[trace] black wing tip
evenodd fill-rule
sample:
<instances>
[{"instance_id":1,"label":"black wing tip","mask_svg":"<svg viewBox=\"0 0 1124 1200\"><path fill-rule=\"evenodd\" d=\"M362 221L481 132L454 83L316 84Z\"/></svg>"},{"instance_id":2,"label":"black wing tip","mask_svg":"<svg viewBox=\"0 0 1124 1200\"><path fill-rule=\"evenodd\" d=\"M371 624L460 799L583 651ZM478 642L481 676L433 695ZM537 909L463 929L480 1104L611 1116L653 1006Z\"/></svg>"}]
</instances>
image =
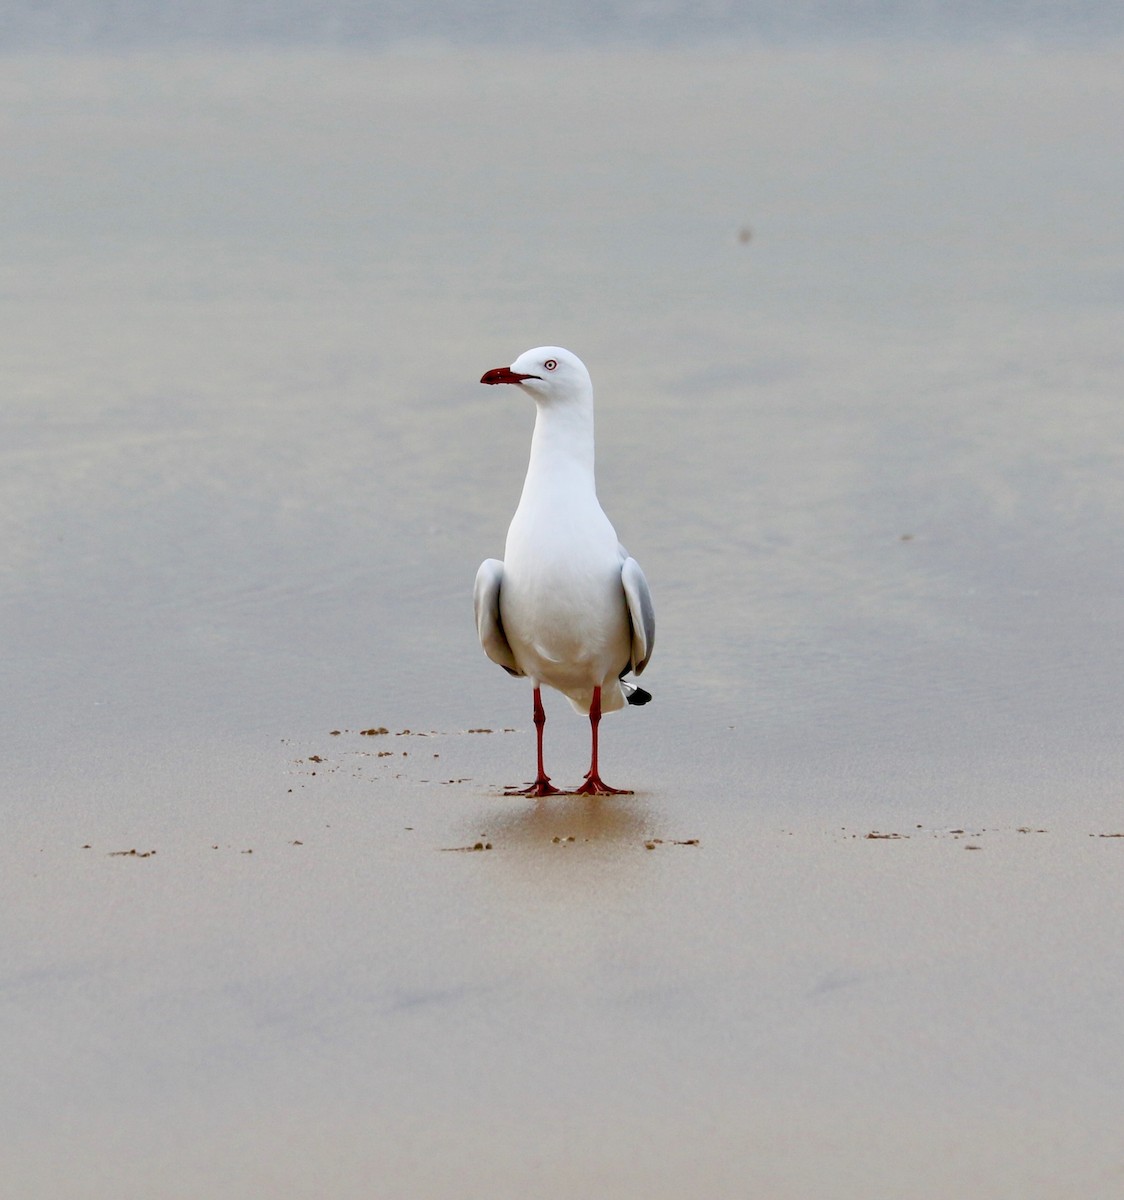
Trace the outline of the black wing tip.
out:
<instances>
[{"instance_id":1,"label":"black wing tip","mask_svg":"<svg viewBox=\"0 0 1124 1200\"><path fill-rule=\"evenodd\" d=\"M650 702L653 698L652 694L641 688L634 686L633 690L627 692L626 697L628 705L642 706Z\"/></svg>"}]
</instances>

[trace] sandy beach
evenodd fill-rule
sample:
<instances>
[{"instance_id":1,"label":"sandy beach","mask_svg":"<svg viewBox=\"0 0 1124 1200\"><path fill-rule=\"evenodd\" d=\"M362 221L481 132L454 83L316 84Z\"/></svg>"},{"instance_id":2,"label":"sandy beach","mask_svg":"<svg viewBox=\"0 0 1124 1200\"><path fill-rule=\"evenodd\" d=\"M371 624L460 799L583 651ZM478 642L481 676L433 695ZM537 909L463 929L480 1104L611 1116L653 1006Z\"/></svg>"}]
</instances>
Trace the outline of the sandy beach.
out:
<instances>
[{"instance_id":1,"label":"sandy beach","mask_svg":"<svg viewBox=\"0 0 1124 1200\"><path fill-rule=\"evenodd\" d=\"M44 1200L674 1198L790 1200L1114 1200L1124 1193L1124 752L1119 720L1124 654L1121 68L1121 48L885 45L572 52L496 65L481 51L24 54L5 59L3 148L13 198L4 227L5 402L0 410L0 625L4 648L5 835L0 840L1 1192ZM605 719L604 777L636 794L597 801L505 797L534 768L530 696L479 651L470 611L477 563L498 553L522 480L533 413L513 389L481 389L480 374L543 342L569 346L590 365L597 389L600 498L653 585L659 622L648 706ZM547 770L572 787L587 766L586 722L548 695Z\"/></svg>"}]
</instances>

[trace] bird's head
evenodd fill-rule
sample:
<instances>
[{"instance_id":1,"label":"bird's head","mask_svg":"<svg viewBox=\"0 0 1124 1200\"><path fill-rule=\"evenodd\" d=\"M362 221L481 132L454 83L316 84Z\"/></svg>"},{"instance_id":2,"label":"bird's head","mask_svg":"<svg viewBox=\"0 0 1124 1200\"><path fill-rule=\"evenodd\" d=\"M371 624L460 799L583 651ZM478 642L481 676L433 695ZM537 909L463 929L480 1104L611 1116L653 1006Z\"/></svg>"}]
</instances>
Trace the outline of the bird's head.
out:
<instances>
[{"instance_id":1,"label":"bird's head","mask_svg":"<svg viewBox=\"0 0 1124 1200\"><path fill-rule=\"evenodd\" d=\"M520 355L510 366L493 369L482 375L481 383L490 384L510 383L517 384L537 400L554 402L591 395L592 387L588 370L577 356L560 347L546 346L529 350Z\"/></svg>"}]
</instances>

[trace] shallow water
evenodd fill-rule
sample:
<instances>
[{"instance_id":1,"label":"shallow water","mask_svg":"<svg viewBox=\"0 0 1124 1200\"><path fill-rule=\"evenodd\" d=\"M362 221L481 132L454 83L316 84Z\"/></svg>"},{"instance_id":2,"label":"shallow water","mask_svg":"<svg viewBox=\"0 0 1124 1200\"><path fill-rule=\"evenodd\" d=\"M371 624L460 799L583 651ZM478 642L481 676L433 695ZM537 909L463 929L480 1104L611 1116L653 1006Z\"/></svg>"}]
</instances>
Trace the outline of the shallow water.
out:
<instances>
[{"instance_id":1,"label":"shallow water","mask_svg":"<svg viewBox=\"0 0 1124 1200\"><path fill-rule=\"evenodd\" d=\"M618 1195L679 1195L709 1154L711 1194L774 1194L934 1194L982 1179L974 1194L1035 1196L1112 1193L1121 1057L1114 885L1120 816L1119 682L1124 666L1121 147L1121 53L884 46L843 49L585 53L495 63L487 54L208 53L8 58L1 82L8 187L0 310L7 346L0 428L0 625L5 645L4 1005L22 1119L8 1169L25 1194L146 1195L143 1172L157 1172L164 1195L329 1194L444 1195L570 1195L598 1181ZM531 767L530 698L475 646L469 592L479 559L499 552L521 482L532 415L517 395L476 385L480 373L543 341L568 345L588 362L597 388L600 496L655 589L660 633L646 681L656 703L605 722L604 773L638 794L611 805L513 803L499 794ZM548 702L548 768L561 783L581 779L587 734L564 702Z\"/></svg>"}]
</instances>

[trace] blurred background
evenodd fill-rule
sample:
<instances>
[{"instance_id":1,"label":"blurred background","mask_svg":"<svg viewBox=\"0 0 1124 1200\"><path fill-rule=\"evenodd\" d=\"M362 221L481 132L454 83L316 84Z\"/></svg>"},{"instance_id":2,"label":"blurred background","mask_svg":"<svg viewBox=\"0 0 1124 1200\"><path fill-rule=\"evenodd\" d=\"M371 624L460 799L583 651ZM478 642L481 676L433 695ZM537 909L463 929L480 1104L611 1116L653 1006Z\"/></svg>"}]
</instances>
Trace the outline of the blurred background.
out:
<instances>
[{"instance_id":1,"label":"blurred background","mask_svg":"<svg viewBox=\"0 0 1124 1200\"><path fill-rule=\"evenodd\" d=\"M1124 596L1124 9L1117 3L480 4L12 2L0 12L0 728L0 932L8 1192L43 1197L645 1196L1096 1198L1120 1195L1119 847L1120 806ZM654 587L659 634L644 682L656 700L604 724L604 776L638 794L595 809L504 800L534 763L529 693L483 657L470 614L477 563L500 553L522 481L534 412L515 390L480 388L480 375L538 344L566 345L589 365L596 388L601 501ZM587 723L548 695L548 771L573 785L587 764ZM445 853L487 839L493 853Z\"/></svg>"}]
</instances>

